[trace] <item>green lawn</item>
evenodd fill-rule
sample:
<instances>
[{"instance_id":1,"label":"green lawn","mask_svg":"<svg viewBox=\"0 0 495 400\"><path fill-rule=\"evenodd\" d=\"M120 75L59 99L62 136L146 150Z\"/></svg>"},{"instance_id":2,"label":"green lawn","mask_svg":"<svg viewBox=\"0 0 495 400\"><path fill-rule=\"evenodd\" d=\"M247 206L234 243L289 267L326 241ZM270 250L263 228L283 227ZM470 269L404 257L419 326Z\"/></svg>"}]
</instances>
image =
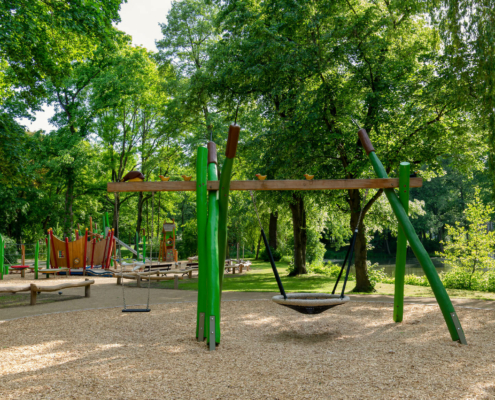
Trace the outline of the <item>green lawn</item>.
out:
<instances>
[{"instance_id":1,"label":"green lawn","mask_svg":"<svg viewBox=\"0 0 495 400\"><path fill-rule=\"evenodd\" d=\"M261 261L252 261L252 265L250 271L241 275L226 274L224 280L223 291L252 292L278 292L278 287L269 263ZM287 277L287 262L279 261L277 267L284 287L287 292L303 292L330 293L333 289L335 283L335 279L320 275L311 274L295 277ZM495 300L495 293L491 293L451 289L447 289L449 296L456 298L466 298L488 300ZM410 297L435 297L430 287L405 285L405 296ZM394 295L394 285L379 283L376 288L376 292L371 294L386 295ZM197 279L181 281L179 285L180 289L187 290L197 290ZM173 281L167 281L159 283L162 288L173 288ZM346 288L346 293L350 293L355 286L354 281L349 281ZM337 289L341 290L342 282Z\"/></svg>"}]
</instances>

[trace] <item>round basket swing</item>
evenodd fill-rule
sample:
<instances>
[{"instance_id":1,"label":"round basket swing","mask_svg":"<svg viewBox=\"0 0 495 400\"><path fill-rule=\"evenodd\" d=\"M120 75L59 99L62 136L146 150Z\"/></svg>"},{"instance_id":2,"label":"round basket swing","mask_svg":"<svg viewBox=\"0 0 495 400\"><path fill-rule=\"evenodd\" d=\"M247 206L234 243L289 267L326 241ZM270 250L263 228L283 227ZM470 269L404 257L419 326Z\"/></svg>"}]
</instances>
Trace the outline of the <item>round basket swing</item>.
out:
<instances>
[{"instance_id":1,"label":"round basket swing","mask_svg":"<svg viewBox=\"0 0 495 400\"><path fill-rule=\"evenodd\" d=\"M280 294L273 297L271 300L280 305L287 307L304 314L318 314L337 306L347 303L351 299L345 295L345 290L349 275L357 235L362 213L362 206L356 227L353 233L351 244L349 247L333 290L331 294L323 293L292 293L286 294L273 258L258 212L253 192L250 192L261 231L262 236L269 258L272 269L279 288ZM335 294L338 285L344 270L346 271L341 294ZM367 196L368 191L367 189L364 198L364 200Z\"/></svg>"}]
</instances>

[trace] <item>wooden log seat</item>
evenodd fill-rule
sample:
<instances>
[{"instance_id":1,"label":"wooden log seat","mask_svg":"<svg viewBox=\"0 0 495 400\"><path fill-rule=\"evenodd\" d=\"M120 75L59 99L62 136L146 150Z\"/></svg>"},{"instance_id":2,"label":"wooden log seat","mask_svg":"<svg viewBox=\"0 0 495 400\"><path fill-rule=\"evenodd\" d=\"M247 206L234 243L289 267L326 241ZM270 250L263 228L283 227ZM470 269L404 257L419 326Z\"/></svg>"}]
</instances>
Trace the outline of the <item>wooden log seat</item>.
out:
<instances>
[{"instance_id":1,"label":"wooden log seat","mask_svg":"<svg viewBox=\"0 0 495 400\"><path fill-rule=\"evenodd\" d=\"M93 280L85 279L85 281L75 282L68 282L56 285L50 286L39 285L33 283L29 285L13 287L0 287L0 293L14 293L29 291L31 292L31 298L30 305L35 305L37 300L37 294L43 292L51 292L58 291L69 288L81 287L85 287L85 297L90 297L90 286L96 282Z\"/></svg>"}]
</instances>

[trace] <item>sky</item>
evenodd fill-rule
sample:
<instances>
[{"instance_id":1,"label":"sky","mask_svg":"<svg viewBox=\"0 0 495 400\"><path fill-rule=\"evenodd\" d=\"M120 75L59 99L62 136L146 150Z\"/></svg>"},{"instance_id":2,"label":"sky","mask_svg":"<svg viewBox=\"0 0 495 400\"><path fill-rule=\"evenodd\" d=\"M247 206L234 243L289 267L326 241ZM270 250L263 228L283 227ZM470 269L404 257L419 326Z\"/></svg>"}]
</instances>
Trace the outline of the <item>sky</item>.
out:
<instances>
[{"instance_id":1,"label":"sky","mask_svg":"<svg viewBox=\"0 0 495 400\"><path fill-rule=\"evenodd\" d=\"M138 45L143 46L152 51L157 51L154 41L161 38L161 31L158 24L166 22L166 16L171 7L171 0L127 0L127 3L122 4L120 13L121 21L116 27L132 36L134 45ZM43 111L35 113L36 121L32 122L26 119L18 119L18 122L26 126L29 130L34 131L41 129L47 131L54 129L47 121L53 116L55 110L51 107L45 106Z\"/></svg>"}]
</instances>

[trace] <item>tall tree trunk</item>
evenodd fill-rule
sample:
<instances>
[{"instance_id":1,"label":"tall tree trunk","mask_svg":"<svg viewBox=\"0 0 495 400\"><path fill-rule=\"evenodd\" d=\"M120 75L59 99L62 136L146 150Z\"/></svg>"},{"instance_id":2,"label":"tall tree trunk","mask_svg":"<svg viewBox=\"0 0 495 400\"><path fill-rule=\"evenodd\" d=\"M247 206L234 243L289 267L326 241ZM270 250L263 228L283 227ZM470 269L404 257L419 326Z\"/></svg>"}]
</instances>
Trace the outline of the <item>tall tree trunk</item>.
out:
<instances>
[{"instance_id":1,"label":"tall tree trunk","mask_svg":"<svg viewBox=\"0 0 495 400\"><path fill-rule=\"evenodd\" d=\"M294 240L294 270L289 276L294 276L307 273L306 266L306 247L307 243L306 220L306 213L304 207L304 200L296 194L293 195L294 202L289 205L292 213Z\"/></svg>"},{"instance_id":2,"label":"tall tree trunk","mask_svg":"<svg viewBox=\"0 0 495 400\"><path fill-rule=\"evenodd\" d=\"M352 290L355 292L372 292L373 290L371 283L370 283L367 271L367 247L364 222L364 213L363 213L358 229L354 251L355 256L356 284L355 288ZM350 203L351 215L350 227L353 233L357 225L361 208L361 198L359 190L350 190L349 203Z\"/></svg>"},{"instance_id":3,"label":"tall tree trunk","mask_svg":"<svg viewBox=\"0 0 495 400\"><path fill-rule=\"evenodd\" d=\"M271 213L270 212L269 229L269 236L268 240L269 242L269 246L273 249L277 249L277 230L278 216L278 212L276 211Z\"/></svg>"}]
</instances>

